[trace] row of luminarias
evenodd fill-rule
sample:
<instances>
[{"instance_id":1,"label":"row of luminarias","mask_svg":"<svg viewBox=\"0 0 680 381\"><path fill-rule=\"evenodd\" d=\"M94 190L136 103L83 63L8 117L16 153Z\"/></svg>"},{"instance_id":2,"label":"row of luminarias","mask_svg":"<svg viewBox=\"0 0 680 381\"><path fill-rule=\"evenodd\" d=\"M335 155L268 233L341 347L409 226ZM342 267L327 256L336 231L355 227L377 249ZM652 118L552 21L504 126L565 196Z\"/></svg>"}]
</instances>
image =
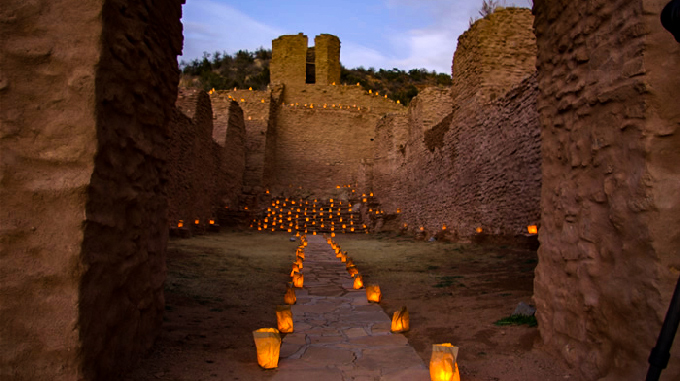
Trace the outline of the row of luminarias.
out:
<instances>
[{"instance_id":1,"label":"row of luminarias","mask_svg":"<svg viewBox=\"0 0 680 381\"><path fill-rule=\"evenodd\" d=\"M265 369L277 368L280 355L281 340L280 333L290 333L294 332L292 311L290 306L296 303L295 288L303 288L304 278L302 271L304 267L305 251L307 244L306 236L302 235L301 244L296 250L296 259L293 263L290 275L292 282L288 283L284 299L285 305L276 306L277 328L264 328L253 331L253 335L256 346L258 364ZM458 355L458 348L449 343L433 344L432 354L429 366L430 377L432 381L461 381L456 360ZM336 257L345 264L348 274L354 279L353 288L357 290L365 287L367 301L373 303L380 303L382 296L379 284L368 284L364 286L363 279L352 259L348 256L346 251L342 251L339 245L330 238L326 237L327 242L335 252ZM393 313L391 325L391 333L401 333L409 330L409 316L407 307L403 307Z\"/></svg>"},{"instance_id":2,"label":"row of luminarias","mask_svg":"<svg viewBox=\"0 0 680 381\"><path fill-rule=\"evenodd\" d=\"M365 93L367 94L375 96L380 96L379 92L378 91L374 92L370 89ZM217 92L216 91L215 88L213 88L207 94L211 95ZM384 93L384 99L388 99L388 95ZM249 87L248 89L249 91L253 91L253 87ZM238 88L234 87L233 91L238 91ZM265 99L261 99L261 103L265 103ZM399 99L395 102L400 105L400 103ZM230 94L228 98L234 99ZM246 102L245 101L242 97L241 100L242 102ZM356 86L360 86L360 83L357 83ZM333 82L332 85L335 86L335 82ZM344 83L343 86L347 86ZM391 98L390 101L392 101Z\"/></svg>"}]
</instances>

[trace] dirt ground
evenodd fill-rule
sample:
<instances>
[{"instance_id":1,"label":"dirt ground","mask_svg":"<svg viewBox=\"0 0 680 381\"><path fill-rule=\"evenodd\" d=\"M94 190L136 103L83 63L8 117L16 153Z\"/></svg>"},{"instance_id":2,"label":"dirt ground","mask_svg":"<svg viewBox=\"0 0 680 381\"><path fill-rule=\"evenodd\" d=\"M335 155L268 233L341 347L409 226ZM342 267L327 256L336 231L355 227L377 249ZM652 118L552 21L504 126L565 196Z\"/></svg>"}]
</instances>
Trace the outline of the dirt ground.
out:
<instances>
[{"instance_id":1,"label":"dirt ground","mask_svg":"<svg viewBox=\"0 0 680 381\"><path fill-rule=\"evenodd\" d=\"M381 235L339 235L335 240L353 259L366 281L378 283L383 293L382 308L390 315L402 306L408 306L412 328L405 335L427 366L432 344L450 342L460 347L459 364L462 381L513 380L531 380L552 381L578 378L563 362L542 351L538 328L525 326L495 326L494 322L510 315L520 301L531 302L534 269L537 259L535 252L505 246L416 241L410 238ZM200 236L189 239L171 239L168 249L166 292L166 311L162 332L153 350L123 379L131 381L156 380L269 380L275 371L263 371L257 365L251 332L258 328L276 326L275 306L281 304L297 243L290 242L287 234L232 231Z\"/></svg>"}]
</instances>

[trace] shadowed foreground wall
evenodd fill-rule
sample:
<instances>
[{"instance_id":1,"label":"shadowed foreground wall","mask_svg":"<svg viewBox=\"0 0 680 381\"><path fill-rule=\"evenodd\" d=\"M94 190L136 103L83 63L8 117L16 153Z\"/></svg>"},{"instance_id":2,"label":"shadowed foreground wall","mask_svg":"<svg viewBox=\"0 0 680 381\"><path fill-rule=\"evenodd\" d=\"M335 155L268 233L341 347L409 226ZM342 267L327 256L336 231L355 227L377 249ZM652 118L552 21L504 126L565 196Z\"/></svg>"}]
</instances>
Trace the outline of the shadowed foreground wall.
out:
<instances>
[{"instance_id":1,"label":"shadowed foreground wall","mask_svg":"<svg viewBox=\"0 0 680 381\"><path fill-rule=\"evenodd\" d=\"M534 287L539 327L544 343L578 369L584 379L631 380L645 379L646 360L659 332L680 267L680 106L680 45L660 26L659 13L667 1L620 0L605 2L585 2L536 0L535 5L540 97L538 102L542 131L543 178L541 243ZM664 373L663 380L680 380L680 347L676 339L669 368Z\"/></svg>"},{"instance_id":2,"label":"shadowed foreground wall","mask_svg":"<svg viewBox=\"0 0 680 381\"><path fill-rule=\"evenodd\" d=\"M181 50L181 1L150 1L143 5L130 1L87 1L59 0L34 2L14 1L4 2L1 11L0 99L2 172L0 178L1 219L0 292L0 378L18 380L111 380L150 347L160 327L163 305L162 287L165 274L165 245L167 237L167 206L164 185L167 175L164 168L167 127L177 90L178 72L175 59Z\"/></svg>"}]
</instances>

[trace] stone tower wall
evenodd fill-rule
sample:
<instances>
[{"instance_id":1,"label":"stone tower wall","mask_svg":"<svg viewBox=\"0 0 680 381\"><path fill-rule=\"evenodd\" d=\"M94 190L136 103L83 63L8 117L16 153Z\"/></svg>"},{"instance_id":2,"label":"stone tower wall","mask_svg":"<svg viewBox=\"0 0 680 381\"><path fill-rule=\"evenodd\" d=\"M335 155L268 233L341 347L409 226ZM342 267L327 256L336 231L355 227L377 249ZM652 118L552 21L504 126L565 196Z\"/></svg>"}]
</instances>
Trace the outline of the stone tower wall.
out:
<instances>
[{"instance_id":1,"label":"stone tower wall","mask_svg":"<svg viewBox=\"0 0 680 381\"><path fill-rule=\"evenodd\" d=\"M536 41L531 25L534 20L530 10L522 8L502 8L492 14L475 22L459 39L452 66L452 95L454 103L464 108L470 102L485 103L491 101L501 96L526 77L528 73L535 71L536 51Z\"/></svg>"},{"instance_id":2,"label":"stone tower wall","mask_svg":"<svg viewBox=\"0 0 680 381\"><path fill-rule=\"evenodd\" d=\"M315 37L315 76L317 85L325 85L340 84L341 65L340 64L340 39L336 36L326 34L322 34Z\"/></svg>"},{"instance_id":3,"label":"stone tower wall","mask_svg":"<svg viewBox=\"0 0 680 381\"><path fill-rule=\"evenodd\" d=\"M302 34L296 35L287 35L281 36L272 41L272 59L270 65L270 73L271 83L278 83L286 85L288 87L296 87L303 86L306 82L306 66L308 42L308 37Z\"/></svg>"}]
</instances>

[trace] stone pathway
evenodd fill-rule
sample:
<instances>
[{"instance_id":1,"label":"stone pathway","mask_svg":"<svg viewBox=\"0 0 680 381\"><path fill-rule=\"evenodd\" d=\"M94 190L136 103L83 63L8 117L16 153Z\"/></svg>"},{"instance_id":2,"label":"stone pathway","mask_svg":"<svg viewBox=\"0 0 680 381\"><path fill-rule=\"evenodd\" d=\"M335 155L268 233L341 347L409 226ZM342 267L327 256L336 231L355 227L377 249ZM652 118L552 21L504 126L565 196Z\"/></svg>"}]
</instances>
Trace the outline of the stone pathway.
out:
<instances>
[{"instance_id":1,"label":"stone pathway","mask_svg":"<svg viewBox=\"0 0 680 381\"><path fill-rule=\"evenodd\" d=\"M294 322L294 333L287 334L282 342L279 366L272 380L279 381L374 381L381 380L404 381L429 381L429 372L418 355L402 334L390 333L391 320L379 305L367 302L365 289L353 290L353 280L346 271L345 266L336 256L332 249L321 236L308 235L308 245L305 250L305 260L302 272L305 278L303 289L296 289L297 304L292 307Z\"/></svg>"}]
</instances>

